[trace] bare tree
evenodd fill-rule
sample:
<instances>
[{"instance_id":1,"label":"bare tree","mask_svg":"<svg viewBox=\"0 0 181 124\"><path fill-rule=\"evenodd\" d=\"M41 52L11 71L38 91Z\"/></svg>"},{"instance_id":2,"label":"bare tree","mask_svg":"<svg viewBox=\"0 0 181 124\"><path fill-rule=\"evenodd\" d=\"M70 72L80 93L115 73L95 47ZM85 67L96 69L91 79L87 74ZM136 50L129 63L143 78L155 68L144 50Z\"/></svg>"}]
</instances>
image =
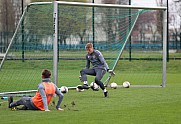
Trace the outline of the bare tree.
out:
<instances>
[{"instance_id":1,"label":"bare tree","mask_svg":"<svg viewBox=\"0 0 181 124\"><path fill-rule=\"evenodd\" d=\"M86 35L86 14L87 12L85 7L69 6L60 6L62 7L58 10L60 11L59 18L59 28L57 29L61 29L59 31L59 43L62 44L66 44L66 39L70 37L71 37L71 35L77 36L76 35L80 37L80 44L82 44L84 36ZM65 0L64 1L71 2L87 2L87 0ZM55 0L30 0L33 2L42 2L53 1ZM58 1L62 1L64 0L58 0ZM34 24L36 28L36 26L34 23L33 26ZM40 16L41 18L41 15Z\"/></svg>"},{"instance_id":2,"label":"bare tree","mask_svg":"<svg viewBox=\"0 0 181 124\"><path fill-rule=\"evenodd\" d=\"M175 40L176 44L176 48L177 48L177 44L179 36L179 32L181 32L181 12L180 14L181 8L181 1L177 0L174 0L173 3L170 4L169 9L170 10L169 17L169 23L171 27L171 29L169 29L173 32L173 36ZM180 40L180 44L181 46L181 42Z\"/></svg>"},{"instance_id":3,"label":"bare tree","mask_svg":"<svg viewBox=\"0 0 181 124\"><path fill-rule=\"evenodd\" d=\"M104 8L106 9L102 9L102 13L105 13L103 14L104 22L103 20L102 25L103 29L106 33L107 38L110 43L115 41L117 37L121 38L122 36L122 34L120 30L122 30L121 28L122 22L127 22L129 21L125 19L127 18L121 18L124 14L124 12L125 10L120 9L122 8L117 9L111 8ZM123 4L121 5L127 4L127 1L125 0L102 0L102 3L105 4ZM116 18L119 17L120 17L120 18ZM118 35L117 33L118 30Z\"/></svg>"},{"instance_id":4,"label":"bare tree","mask_svg":"<svg viewBox=\"0 0 181 124\"><path fill-rule=\"evenodd\" d=\"M0 20L2 24L5 24L3 25L2 26L2 30L6 32L13 32L15 29L15 22L14 24L15 20L15 13L13 5L13 0L7 0L9 1L5 0L0 1L2 2L2 6L1 11L2 12L1 16L1 20Z\"/></svg>"},{"instance_id":5,"label":"bare tree","mask_svg":"<svg viewBox=\"0 0 181 124\"><path fill-rule=\"evenodd\" d=\"M116 28L114 22L113 24L114 20L115 20L113 15L116 15L116 10L115 10L112 8L104 8L106 9L101 9L102 13L104 13L103 15L103 19L104 17L102 24L101 22L104 31L106 32L106 37L107 35L108 42L110 42L110 43L114 41L115 37L115 30ZM116 4L116 0L102 0L102 3L105 4Z\"/></svg>"},{"instance_id":6,"label":"bare tree","mask_svg":"<svg viewBox=\"0 0 181 124\"><path fill-rule=\"evenodd\" d=\"M7 47L12 36L12 32L14 32L15 28L15 13L13 5L13 0L1 0L1 6L0 10L1 14L0 15L1 31L3 35L3 40L0 42L3 42L4 46L5 47L3 50L2 52L6 52L5 51L5 48L8 48Z\"/></svg>"},{"instance_id":7,"label":"bare tree","mask_svg":"<svg viewBox=\"0 0 181 124\"><path fill-rule=\"evenodd\" d=\"M176 12L179 17L178 21L179 20L180 20L179 25L180 31L181 29L181 0L175 0L174 3L174 7Z\"/></svg>"}]
</instances>

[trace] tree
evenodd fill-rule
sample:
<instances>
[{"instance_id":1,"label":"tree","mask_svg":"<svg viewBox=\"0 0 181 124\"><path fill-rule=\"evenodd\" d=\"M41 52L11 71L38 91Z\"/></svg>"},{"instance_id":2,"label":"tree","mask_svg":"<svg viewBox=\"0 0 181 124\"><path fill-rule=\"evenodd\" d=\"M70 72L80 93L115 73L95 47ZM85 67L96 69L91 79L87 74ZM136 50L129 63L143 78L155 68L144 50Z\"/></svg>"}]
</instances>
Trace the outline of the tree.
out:
<instances>
[{"instance_id":1,"label":"tree","mask_svg":"<svg viewBox=\"0 0 181 124\"><path fill-rule=\"evenodd\" d=\"M103 12L102 16L103 18L101 23L104 31L106 32L106 36L108 41L106 42L114 42L116 33L115 31L117 28L115 24L113 23L116 18L114 15L116 15L116 9L110 8L103 8L102 10L102 8L99 10L102 14ZM102 3L105 4L116 4L116 0L102 0Z\"/></svg>"},{"instance_id":2,"label":"tree","mask_svg":"<svg viewBox=\"0 0 181 124\"><path fill-rule=\"evenodd\" d=\"M162 23L163 17L161 15L163 14L159 11L146 11L144 10L139 16L134 28L133 31L139 31L140 36L140 40L141 42L145 40L145 34L147 34L147 38L148 38L154 43L155 43L157 39L156 40L157 36L161 39L162 29Z\"/></svg>"},{"instance_id":3,"label":"tree","mask_svg":"<svg viewBox=\"0 0 181 124\"><path fill-rule=\"evenodd\" d=\"M13 0L8 0L10 1L5 0L1 0L2 7L0 8L1 10L0 9L1 13L1 16L0 21L3 25L2 24L2 28L1 30L5 32L13 32L15 29L15 22L14 24L15 20L15 13L13 5Z\"/></svg>"},{"instance_id":4,"label":"tree","mask_svg":"<svg viewBox=\"0 0 181 124\"><path fill-rule=\"evenodd\" d=\"M100 9L101 13L103 13L103 20L102 25L103 29L106 33L106 34L108 41L108 42L112 43L110 42L115 42L117 36L118 38L119 36L119 40L122 36L122 31L121 33L122 27L121 28L122 22L129 22L125 19L127 18L120 18L124 16L124 12L123 9L119 8L120 9L114 8L106 8L104 9ZM105 4L123 4L121 5L127 4L127 1L125 0L102 0L102 3ZM117 33L118 30L118 35Z\"/></svg>"},{"instance_id":5,"label":"tree","mask_svg":"<svg viewBox=\"0 0 181 124\"><path fill-rule=\"evenodd\" d=\"M0 41L2 42L4 41L5 42L1 44L4 44L4 47L7 48L11 37L12 37L12 33L14 32L15 28L15 20L16 16L15 15L15 11L13 5L13 0L1 0L0 3L1 1L1 6L0 10L1 14L0 15L0 19L1 27L0 32L2 32L4 37L3 36L3 41ZM5 52L5 50L4 48L2 52Z\"/></svg>"},{"instance_id":6,"label":"tree","mask_svg":"<svg viewBox=\"0 0 181 124\"><path fill-rule=\"evenodd\" d=\"M170 11L169 16L169 23L171 27L170 31L171 30L172 30L174 39L175 39L176 43L176 47L177 49L177 44L179 33L180 31L181 33L181 12L180 14L181 8L181 1L177 0L175 0L169 7ZM180 46L181 44L181 39L180 41Z\"/></svg>"},{"instance_id":7,"label":"tree","mask_svg":"<svg viewBox=\"0 0 181 124\"><path fill-rule=\"evenodd\" d=\"M84 43L82 41L82 40L84 36L87 29L86 26L87 20L86 16L87 17L88 8L87 7L77 6L61 6L59 9L59 27L59 36L60 44L66 44L66 39L70 37L72 34L75 38L77 34L80 38L80 44Z\"/></svg>"},{"instance_id":8,"label":"tree","mask_svg":"<svg viewBox=\"0 0 181 124\"><path fill-rule=\"evenodd\" d=\"M175 9L177 16L179 16L179 20L180 20L179 24L178 24L181 31L181 12L180 14L181 10L181 1L179 0L175 0L173 5Z\"/></svg>"},{"instance_id":9,"label":"tree","mask_svg":"<svg viewBox=\"0 0 181 124\"><path fill-rule=\"evenodd\" d=\"M78 35L80 38L80 42L82 45L82 40L84 36L86 31L86 14L87 12L85 7L69 6L64 6L66 5L62 6L59 9L60 14L59 15L59 28L58 26L59 32L59 43L62 44L66 44L66 39L70 37L72 36L70 35ZM59 0L59 1L76 2L88 2L85 0ZM32 2L42 2L53 1L55 0L32 0ZM40 16L41 18L41 15Z\"/></svg>"}]
</instances>

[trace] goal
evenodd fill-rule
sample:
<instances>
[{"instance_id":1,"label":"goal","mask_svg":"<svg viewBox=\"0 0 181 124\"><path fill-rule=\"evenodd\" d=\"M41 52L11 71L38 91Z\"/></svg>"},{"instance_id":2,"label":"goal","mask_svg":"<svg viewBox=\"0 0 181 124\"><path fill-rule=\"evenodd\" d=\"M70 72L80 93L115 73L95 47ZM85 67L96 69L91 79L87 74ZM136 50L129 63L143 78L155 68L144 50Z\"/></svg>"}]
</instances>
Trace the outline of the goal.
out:
<instances>
[{"instance_id":1,"label":"goal","mask_svg":"<svg viewBox=\"0 0 181 124\"><path fill-rule=\"evenodd\" d=\"M125 5L99 4L71 2L65 2L55 1L53 2L42 2L32 3L26 7L6 52L1 62L0 69L0 87L1 95L13 93L18 90L21 93L35 91L37 86L41 81L41 71L45 68L52 70L52 80L58 87L67 86L74 89L77 85L82 84L79 79L80 70L85 67L85 57L86 53L85 48L85 44L89 42L93 44L95 49L100 50L108 63L110 69L112 69L116 72L116 76L112 78L107 73L102 80L107 87L109 83L114 81L121 85L123 81L127 80L136 86L140 85L165 87L166 83L166 7L144 7ZM88 79L89 83L94 81L93 77L89 76Z\"/></svg>"}]
</instances>

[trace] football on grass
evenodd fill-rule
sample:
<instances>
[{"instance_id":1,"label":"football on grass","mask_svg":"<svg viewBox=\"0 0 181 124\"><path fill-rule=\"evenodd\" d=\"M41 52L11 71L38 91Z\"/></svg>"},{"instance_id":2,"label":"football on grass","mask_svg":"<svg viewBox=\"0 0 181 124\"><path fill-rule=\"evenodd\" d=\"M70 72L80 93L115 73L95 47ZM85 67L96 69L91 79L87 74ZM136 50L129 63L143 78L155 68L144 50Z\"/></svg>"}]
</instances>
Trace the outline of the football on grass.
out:
<instances>
[{"instance_id":1,"label":"football on grass","mask_svg":"<svg viewBox=\"0 0 181 124\"><path fill-rule=\"evenodd\" d=\"M117 83L113 82L110 84L110 86L112 89L116 89L118 87Z\"/></svg>"},{"instance_id":2,"label":"football on grass","mask_svg":"<svg viewBox=\"0 0 181 124\"><path fill-rule=\"evenodd\" d=\"M68 91L68 87L64 86L63 85L60 89L61 92L63 93L67 93Z\"/></svg>"},{"instance_id":3,"label":"football on grass","mask_svg":"<svg viewBox=\"0 0 181 124\"><path fill-rule=\"evenodd\" d=\"M125 88L129 88L130 87L130 83L128 81L124 81L126 82L123 82L123 87Z\"/></svg>"},{"instance_id":4,"label":"football on grass","mask_svg":"<svg viewBox=\"0 0 181 124\"><path fill-rule=\"evenodd\" d=\"M95 83L96 82L92 82L90 85L91 89L95 91L98 91L100 87L98 87L100 86Z\"/></svg>"}]
</instances>

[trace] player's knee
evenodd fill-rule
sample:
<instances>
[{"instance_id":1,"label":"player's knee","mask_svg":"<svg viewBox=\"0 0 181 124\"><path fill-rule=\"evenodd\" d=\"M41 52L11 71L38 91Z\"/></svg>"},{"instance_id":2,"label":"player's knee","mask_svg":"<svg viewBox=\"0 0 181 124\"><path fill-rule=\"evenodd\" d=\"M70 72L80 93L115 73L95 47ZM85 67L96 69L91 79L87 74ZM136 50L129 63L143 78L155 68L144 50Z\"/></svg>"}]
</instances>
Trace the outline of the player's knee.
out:
<instances>
[{"instance_id":1,"label":"player's knee","mask_svg":"<svg viewBox=\"0 0 181 124\"><path fill-rule=\"evenodd\" d=\"M98 85L100 81L101 80L97 77L95 77L95 81Z\"/></svg>"},{"instance_id":2,"label":"player's knee","mask_svg":"<svg viewBox=\"0 0 181 124\"><path fill-rule=\"evenodd\" d=\"M81 75L84 75L85 74L85 70L83 68L80 72Z\"/></svg>"},{"instance_id":3,"label":"player's knee","mask_svg":"<svg viewBox=\"0 0 181 124\"><path fill-rule=\"evenodd\" d=\"M100 86L100 87L103 91L105 89L104 85L100 80L99 78L95 78L95 83Z\"/></svg>"}]
</instances>

